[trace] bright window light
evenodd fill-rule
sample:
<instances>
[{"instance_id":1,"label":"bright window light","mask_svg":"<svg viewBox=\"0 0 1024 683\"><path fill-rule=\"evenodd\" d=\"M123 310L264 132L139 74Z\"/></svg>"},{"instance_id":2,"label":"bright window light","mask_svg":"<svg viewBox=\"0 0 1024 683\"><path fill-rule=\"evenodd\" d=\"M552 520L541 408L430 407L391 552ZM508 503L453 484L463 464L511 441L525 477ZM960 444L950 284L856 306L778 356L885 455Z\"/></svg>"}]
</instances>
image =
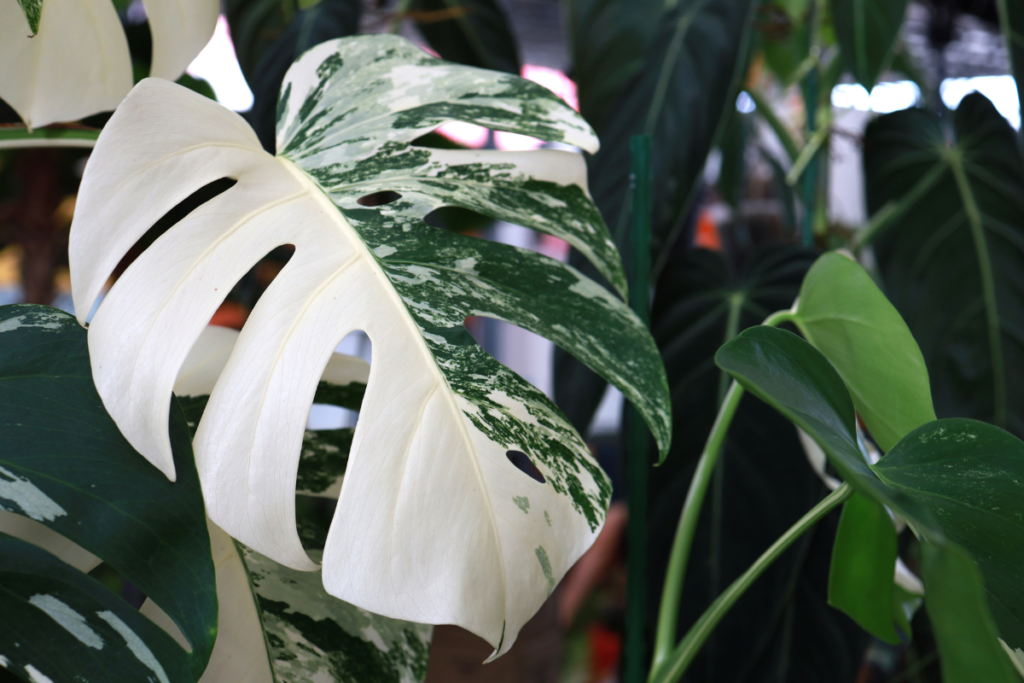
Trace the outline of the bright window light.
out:
<instances>
[{"instance_id":1,"label":"bright window light","mask_svg":"<svg viewBox=\"0 0 1024 683\"><path fill-rule=\"evenodd\" d=\"M833 106L840 108L846 108L864 111L870 110L879 113L888 113L914 106L920 99L920 88L911 81L898 81L877 84L870 93L860 84L840 84L833 89L831 97Z\"/></svg>"},{"instance_id":2,"label":"bright window light","mask_svg":"<svg viewBox=\"0 0 1024 683\"><path fill-rule=\"evenodd\" d=\"M747 92L741 91L737 97L736 104L737 111L744 114L748 114L752 112L756 109L756 105L754 101Z\"/></svg>"},{"instance_id":3,"label":"bright window light","mask_svg":"<svg viewBox=\"0 0 1024 683\"><path fill-rule=\"evenodd\" d=\"M245 111L251 108L254 99L241 71L230 37L226 18L222 15L218 20L214 34L209 42L203 50L188 67L187 73L197 78L201 78L209 82L214 91L218 101L234 111Z\"/></svg>"},{"instance_id":4,"label":"bright window light","mask_svg":"<svg viewBox=\"0 0 1024 683\"><path fill-rule=\"evenodd\" d=\"M1013 77L1008 75L999 76L984 76L968 78L945 79L940 86L940 96L947 107L954 110L966 95L976 91L988 98L993 104L1002 116L1009 120L1013 127L1019 129L1021 125L1021 114L1016 85Z\"/></svg>"}]
</instances>

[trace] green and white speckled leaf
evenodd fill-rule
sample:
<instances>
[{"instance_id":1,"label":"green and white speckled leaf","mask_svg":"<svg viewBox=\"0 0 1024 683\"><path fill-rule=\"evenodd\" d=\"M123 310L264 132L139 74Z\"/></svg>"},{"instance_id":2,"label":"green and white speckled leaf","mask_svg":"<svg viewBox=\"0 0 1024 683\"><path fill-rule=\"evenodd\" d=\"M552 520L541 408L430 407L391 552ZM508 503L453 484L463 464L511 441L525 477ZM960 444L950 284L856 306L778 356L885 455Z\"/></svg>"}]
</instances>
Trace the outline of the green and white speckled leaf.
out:
<instances>
[{"instance_id":1,"label":"green and white speckled leaf","mask_svg":"<svg viewBox=\"0 0 1024 683\"><path fill-rule=\"evenodd\" d=\"M125 35L113 3L109 0L5 0L0 8L0 97L15 110L29 128L45 126L53 122L73 121L99 112L113 110L128 93L133 83L131 60ZM215 0L144 0L153 41L151 75L172 80L177 79L212 36L221 5Z\"/></svg>"},{"instance_id":2,"label":"green and white speckled leaf","mask_svg":"<svg viewBox=\"0 0 1024 683\"><path fill-rule=\"evenodd\" d=\"M21 7L33 35L37 33L42 9L42 0L17 0Z\"/></svg>"},{"instance_id":3,"label":"green and white speckled leaf","mask_svg":"<svg viewBox=\"0 0 1024 683\"><path fill-rule=\"evenodd\" d=\"M433 627L395 620L368 612L326 594L318 574L290 569L236 542L211 522L209 528L216 569L220 615L217 640L210 662L198 683L419 683L425 677ZM149 600L140 611L182 642L172 622ZM321 551L311 549L311 558L320 559Z\"/></svg>"},{"instance_id":4,"label":"green and white speckled leaf","mask_svg":"<svg viewBox=\"0 0 1024 683\"><path fill-rule=\"evenodd\" d=\"M230 288L260 257L281 244L294 244L296 253L263 295L243 329L205 408L194 442L209 517L227 532L261 554L296 570L315 570L296 533L295 494L308 411L334 347L352 330L363 330L372 340L374 357L336 513L324 550L324 584L329 593L372 612L417 623L455 623L481 635L502 654L601 528L610 495L609 482L564 416L543 394L478 348L463 325L467 315L504 319L554 340L620 388L639 407L664 452L670 437L669 401L663 367L647 330L626 305L572 268L538 254L437 230L422 221L437 206L460 206L566 238L624 290L621 262L586 191L585 165L579 154L548 150L523 153L424 149L410 143L447 121L460 120L594 149L597 141L583 120L548 91L513 76L440 62L397 37L377 35L329 41L309 51L288 71L279 108L278 157L267 155L242 117L175 85L150 79L139 84L105 127L84 177L69 248L76 310L89 310L120 257L164 214L203 185L227 176L238 183L191 213L157 240L118 280L99 308L89 330L94 377L105 404L130 442L169 477L175 476L166 445L167 404L184 356ZM520 451L532 459L546 480L539 484L508 461L508 451ZM358 199L388 189L402 196L384 207L365 208Z\"/></svg>"}]
</instances>

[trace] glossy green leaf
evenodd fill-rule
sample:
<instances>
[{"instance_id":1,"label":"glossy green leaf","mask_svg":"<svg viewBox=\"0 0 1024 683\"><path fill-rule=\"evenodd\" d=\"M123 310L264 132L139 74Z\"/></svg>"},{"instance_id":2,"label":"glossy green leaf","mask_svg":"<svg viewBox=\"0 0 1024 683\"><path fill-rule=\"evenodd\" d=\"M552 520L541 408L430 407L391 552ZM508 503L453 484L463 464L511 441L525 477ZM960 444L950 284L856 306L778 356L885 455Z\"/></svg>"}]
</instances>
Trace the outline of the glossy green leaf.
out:
<instances>
[{"instance_id":1,"label":"glossy green leaf","mask_svg":"<svg viewBox=\"0 0 1024 683\"><path fill-rule=\"evenodd\" d=\"M870 91L892 58L892 51L906 12L907 0L830 0L830 7L835 30L847 68L862 85Z\"/></svg>"},{"instance_id":2,"label":"glossy green leaf","mask_svg":"<svg viewBox=\"0 0 1024 683\"><path fill-rule=\"evenodd\" d=\"M206 665L216 637L217 602L204 507L184 418L176 406L171 409L170 437L179 480L172 484L129 445L105 410L94 387L84 329L68 314L44 306L14 305L0 308L0 447L0 507L36 520L107 562L169 613L191 643L191 654L180 651L164 663L170 672L186 666L197 676ZM73 661L83 651L55 649L50 656L53 661ZM10 640L0 643L0 653L13 657Z\"/></svg>"},{"instance_id":3,"label":"glossy green leaf","mask_svg":"<svg viewBox=\"0 0 1024 683\"><path fill-rule=\"evenodd\" d=\"M1021 602L1018 552L1023 517L1021 488L1024 444L1008 433L978 421L958 419L937 420L910 433L871 470L856 448L853 405L839 375L819 352L795 335L777 329L752 328L724 346L715 357L717 362L753 393L769 403L816 439L840 475L861 493L901 515L925 542L943 547L941 570L963 575L963 562L951 560L960 545L968 545L986 577L985 593L977 583L970 596L932 602L926 569L926 606L933 619L954 620L968 598L972 601L970 622L977 624L994 617L1011 648L1020 631ZM969 641L953 637L940 639L941 656L948 661L979 661L986 656Z\"/></svg>"},{"instance_id":4,"label":"glossy green leaf","mask_svg":"<svg viewBox=\"0 0 1024 683\"><path fill-rule=\"evenodd\" d=\"M954 545L938 545L924 542L922 549L927 608L939 650L943 683L1019 683L1020 678L998 639L998 633L991 616L985 608L985 594L980 573L968 554Z\"/></svg>"},{"instance_id":5,"label":"glossy green leaf","mask_svg":"<svg viewBox=\"0 0 1024 683\"><path fill-rule=\"evenodd\" d=\"M724 374L714 364L714 354L726 338L762 321L775 310L790 308L815 253L798 247L770 247L755 251L737 269L720 253L696 250L675 254L658 281L652 311L652 331L663 355L673 395L674 440L667 458L650 481L649 591L662 588L669 552L692 475L716 416ZM677 633L684 634L723 589L743 573L770 544L820 500L825 487L806 463L795 429L785 418L761 402L750 398L741 401L720 456L720 477L709 492L695 534L678 614ZM743 681L790 680L854 680L869 638L851 619L827 606L829 566L838 513L822 521L793 551L779 558L745 594L743 606L726 615L688 670L693 680ZM736 658L737 649L754 654Z\"/></svg>"},{"instance_id":6,"label":"glossy green leaf","mask_svg":"<svg viewBox=\"0 0 1024 683\"><path fill-rule=\"evenodd\" d=\"M866 630L885 641L895 644L901 641L894 627L894 589L893 578L897 552L896 532L889 514L883 505L860 494L855 494L844 505L832 557L832 568L829 580L829 604L849 615Z\"/></svg>"},{"instance_id":7,"label":"glossy green leaf","mask_svg":"<svg viewBox=\"0 0 1024 683\"><path fill-rule=\"evenodd\" d=\"M859 264L844 255L833 252L822 256L809 271L803 283L795 311L799 327L806 339L825 355L841 376L852 397L856 409L880 448L886 452L912 430L935 419L927 370L920 350L904 320Z\"/></svg>"},{"instance_id":8,"label":"glossy green leaf","mask_svg":"<svg viewBox=\"0 0 1024 683\"><path fill-rule=\"evenodd\" d=\"M251 129L236 114L156 78L141 82L105 128L82 183L69 252L77 311L88 310L122 253L183 197L216 179L232 177L238 182L169 229L126 270L103 300L88 330L99 393L126 436L171 477L165 440L166 401L188 349L235 282L266 253L285 243L296 251L254 307L199 423L194 444L209 516L234 537L288 567L313 570L295 529L294 494L306 417L321 373L337 343L355 328L373 340L374 363L325 555L323 579L329 593L377 613L422 623L458 623L482 635L503 653L561 576L599 533L611 488L584 442L545 395L495 361L469 335L464 322L472 314L500 318L546 336L591 364L634 401L667 451L670 430L667 386L655 345L640 320L619 299L566 265L536 253L434 229L422 221L435 208L456 205L562 237L586 253L620 286L625 282L617 252L587 194L584 161L573 152L549 150L519 153L417 147L412 143L448 121L461 120L594 149L590 126L550 91L515 76L442 62L397 36L377 35L327 41L306 52L289 70L278 106L277 157L262 151ZM540 484L517 470L506 455L512 449L532 458L546 480ZM398 196L382 206L360 200L383 191ZM525 516L515 501L528 496L535 512Z\"/></svg>"},{"instance_id":9,"label":"glossy green leaf","mask_svg":"<svg viewBox=\"0 0 1024 683\"><path fill-rule=\"evenodd\" d=\"M982 575L992 614L1003 638L1013 647L1024 647L1024 454L1024 443L1004 430L974 420L951 418L931 423L913 432L876 464L874 470L885 483L930 509L941 524L945 536L966 550L977 563Z\"/></svg>"},{"instance_id":10,"label":"glossy green leaf","mask_svg":"<svg viewBox=\"0 0 1024 683\"><path fill-rule=\"evenodd\" d=\"M941 121L928 110L914 109L879 117L867 129L864 148L868 206L872 214L892 210L894 217L873 242L886 293L913 332L928 367L936 413L941 417L960 416L986 420L1024 437L1024 383L1013 379L1024 375L1024 348L1018 322L1024 319L1024 166L1013 129L981 94L966 96L952 117L955 137L949 141Z\"/></svg>"},{"instance_id":11,"label":"glossy green leaf","mask_svg":"<svg viewBox=\"0 0 1024 683\"><path fill-rule=\"evenodd\" d=\"M516 40L504 10L496 0L413 0L409 6L410 16L429 45L442 59L461 64L519 74L521 67Z\"/></svg>"},{"instance_id":12,"label":"glossy green leaf","mask_svg":"<svg viewBox=\"0 0 1024 683\"><path fill-rule=\"evenodd\" d=\"M190 668L189 656L168 635L100 583L30 543L0 533L0 614L0 666L22 680L37 683L56 681L157 681L161 683L191 683L199 675ZM0 488L7 481L0 477Z\"/></svg>"}]
</instances>

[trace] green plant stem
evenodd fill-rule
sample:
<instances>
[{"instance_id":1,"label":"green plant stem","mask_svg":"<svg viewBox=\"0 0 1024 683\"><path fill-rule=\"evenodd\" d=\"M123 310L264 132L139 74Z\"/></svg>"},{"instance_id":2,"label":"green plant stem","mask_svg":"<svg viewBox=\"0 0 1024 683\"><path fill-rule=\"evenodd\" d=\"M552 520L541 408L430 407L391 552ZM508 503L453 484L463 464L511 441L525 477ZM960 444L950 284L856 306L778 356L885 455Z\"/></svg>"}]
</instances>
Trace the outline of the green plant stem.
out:
<instances>
[{"instance_id":1,"label":"green plant stem","mask_svg":"<svg viewBox=\"0 0 1024 683\"><path fill-rule=\"evenodd\" d=\"M825 121L823 126L819 129L815 131L807 143L799 153L786 177L786 183L791 186L794 186L804 174L810 163L814 160L820 149L828 139L830 135L830 121Z\"/></svg>"},{"instance_id":2,"label":"green plant stem","mask_svg":"<svg viewBox=\"0 0 1024 683\"><path fill-rule=\"evenodd\" d=\"M67 147L90 148L95 146L100 130L87 128L65 127L53 127L41 128L30 131L22 126L1 126L0 131L0 149L51 147Z\"/></svg>"},{"instance_id":3,"label":"green plant stem","mask_svg":"<svg viewBox=\"0 0 1024 683\"><path fill-rule=\"evenodd\" d=\"M742 386L733 381L723 400L692 479L679 521L667 568L659 610L653 660L650 680L654 681L654 676L670 655L676 644L676 623L690 551L706 493L713 476L727 433L744 392ZM774 327L786 322L794 322L795 316L789 311L778 311L764 321L764 325Z\"/></svg>"},{"instance_id":4,"label":"green plant stem","mask_svg":"<svg viewBox=\"0 0 1024 683\"><path fill-rule=\"evenodd\" d=\"M627 477L629 512L628 527L626 639L625 644L625 683L643 683L646 659L646 643L647 519L648 471L650 464L648 457L648 432L637 410L631 405L627 412ZM632 268L629 297L631 307L646 325L649 321L650 277L651 187L651 155L652 139L650 135L638 135L631 138L632 172L631 205L632 221L631 238Z\"/></svg>"},{"instance_id":5,"label":"green plant stem","mask_svg":"<svg viewBox=\"0 0 1024 683\"><path fill-rule=\"evenodd\" d=\"M754 103L758 114L777 136L788 155L791 165L799 157L800 149L794 137L788 128L778 116L765 96L755 88L749 88L745 90Z\"/></svg>"},{"instance_id":6,"label":"green plant stem","mask_svg":"<svg viewBox=\"0 0 1024 683\"><path fill-rule=\"evenodd\" d=\"M715 601L697 621L684 638L662 665L655 668L650 679L651 683L673 683L680 679L708 637L726 613L764 571L798 539L828 513L843 503L854 493L849 483L844 483L814 507L792 526L738 578Z\"/></svg>"}]
</instances>

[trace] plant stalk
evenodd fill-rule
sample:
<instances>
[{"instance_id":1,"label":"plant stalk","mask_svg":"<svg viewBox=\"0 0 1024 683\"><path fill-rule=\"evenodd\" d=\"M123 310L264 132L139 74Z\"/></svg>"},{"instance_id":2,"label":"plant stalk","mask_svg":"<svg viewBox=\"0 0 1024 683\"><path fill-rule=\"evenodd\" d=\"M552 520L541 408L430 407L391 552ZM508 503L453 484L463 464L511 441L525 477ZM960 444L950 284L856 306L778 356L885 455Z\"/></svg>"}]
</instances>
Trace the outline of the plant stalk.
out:
<instances>
[{"instance_id":1,"label":"plant stalk","mask_svg":"<svg viewBox=\"0 0 1024 683\"><path fill-rule=\"evenodd\" d=\"M81 127L49 127L36 129L30 131L23 126L0 126L0 149L32 148L49 147L68 147L91 148L95 145L101 130Z\"/></svg>"},{"instance_id":2,"label":"plant stalk","mask_svg":"<svg viewBox=\"0 0 1024 683\"><path fill-rule=\"evenodd\" d=\"M627 601L624 656L625 660L624 683L642 683L645 677L646 661L646 607L648 470L650 466L648 455L648 432L637 410L630 405L626 411L628 500L629 504L627 570ZM650 135L636 135L631 140L632 169L631 196L632 230L630 234L632 258L632 275L629 295L631 307L645 324L649 324L651 201L651 155L652 139Z\"/></svg>"},{"instance_id":3,"label":"plant stalk","mask_svg":"<svg viewBox=\"0 0 1024 683\"><path fill-rule=\"evenodd\" d=\"M779 139L788 156L792 165L800 155L800 149L794 137L788 128L780 119L765 96L755 88L747 88L746 91L756 106L756 111L765 122L769 126Z\"/></svg>"},{"instance_id":4,"label":"plant stalk","mask_svg":"<svg viewBox=\"0 0 1024 683\"><path fill-rule=\"evenodd\" d=\"M760 575L800 537L831 511L843 503L854 493L849 483L845 483L820 502L792 526L739 577L715 601L697 621L666 661L652 672L651 683L674 683L680 679L704 643L722 618Z\"/></svg>"},{"instance_id":5,"label":"plant stalk","mask_svg":"<svg viewBox=\"0 0 1024 683\"><path fill-rule=\"evenodd\" d=\"M657 673L676 645L676 627L683 586L691 547L707 490L710 483L729 428L744 392L743 387L733 380L723 400L692 479L679 521L667 568L659 611L653 659L649 681L654 681ZM773 327L795 320L794 314L787 310L774 313L765 320L763 325Z\"/></svg>"}]
</instances>

